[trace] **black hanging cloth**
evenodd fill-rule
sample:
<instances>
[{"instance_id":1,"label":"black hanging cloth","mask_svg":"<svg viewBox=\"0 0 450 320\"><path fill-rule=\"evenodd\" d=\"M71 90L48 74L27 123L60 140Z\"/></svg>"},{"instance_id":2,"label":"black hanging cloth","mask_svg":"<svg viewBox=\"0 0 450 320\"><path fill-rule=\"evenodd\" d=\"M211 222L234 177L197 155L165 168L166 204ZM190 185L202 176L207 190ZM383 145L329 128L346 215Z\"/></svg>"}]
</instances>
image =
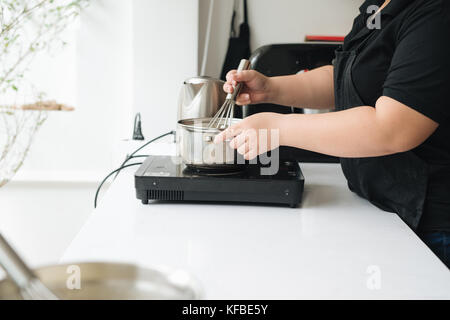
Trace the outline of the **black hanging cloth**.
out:
<instances>
[{"instance_id":1,"label":"black hanging cloth","mask_svg":"<svg viewBox=\"0 0 450 320\"><path fill-rule=\"evenodd\" d=\"M231 28L230 35L229 44L221 75L221 79L224 80L226 79L226 74L231 70L237 68L242 58L243 59L247 59L251 56L250 43L250 30L248 22L247 0L243 0L244 8L244 22L240 26L239 35L236 36L236 32L234 26L235 21L236 17L236 5L234 6L231 24Z\"/></svg>"}]
</instances>

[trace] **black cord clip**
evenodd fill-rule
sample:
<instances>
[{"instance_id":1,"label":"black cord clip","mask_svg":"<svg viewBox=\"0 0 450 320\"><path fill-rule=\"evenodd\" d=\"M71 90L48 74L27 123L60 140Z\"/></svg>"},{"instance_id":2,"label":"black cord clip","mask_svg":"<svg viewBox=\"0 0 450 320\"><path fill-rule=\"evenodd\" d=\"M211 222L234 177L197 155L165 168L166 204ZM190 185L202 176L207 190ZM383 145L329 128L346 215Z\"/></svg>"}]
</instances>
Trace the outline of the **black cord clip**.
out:
<instances>
[{"instance_id":1,"label":"black cord clip","mask_svg":"<svg viewBox=\"0 0 450 320\"><path fill-rule=\"evenodd\" d=\"M141 119L141 114L139 113L137 113L135 117L134 126L133 136L133 140L145 140L145 139L142 132Z\"/></svg>"}]
</instances>

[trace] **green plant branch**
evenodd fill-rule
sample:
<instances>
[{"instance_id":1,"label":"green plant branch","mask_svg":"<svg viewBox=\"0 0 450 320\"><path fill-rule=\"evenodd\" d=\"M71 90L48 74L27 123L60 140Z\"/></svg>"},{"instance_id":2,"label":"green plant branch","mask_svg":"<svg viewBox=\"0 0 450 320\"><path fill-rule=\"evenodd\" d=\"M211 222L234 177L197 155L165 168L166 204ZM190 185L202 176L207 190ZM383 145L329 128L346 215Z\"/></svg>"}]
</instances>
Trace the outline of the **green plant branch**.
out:
<instances>
[{"instance_id":1,"label":"green plant branch","mask_svg":"<svg viewBox=\"0 0 450 320\"><path fill-rule=\"evenodd\" d=\"M4 94L13 93L18 97L24 95L24 88L28 83L26 76L29 66L38 52L52 49L54 44L59 42L63 43L59 36L80 12L91 0L0 0L0 93ZM0 138L5 138L1 141L0 152L0 187L4 185L20 170L28 154L35 135L47 118L47 111L35 111L4 107L0 107L0 112L4 126ZM35 95L35 89L33 85L33 96L42 101L42 94Z\"/></svg>"},{"instance_id":2,"label":"green plant branch","mask_svg":"<svg viewBox=\"0 0 450 320\"><path fill-rule=\"evenodd\" d=\"M26 18L30 16L33 12L35 10L41 7L47 2L50 0L43 0L31 8L27 10L26 3L22 12L15 18L14 18L12 22L4 27L2 26L2 30L0 34L0 37L4 35L4 34L12 29L17 25L18 25Z\"/></svg>"}]
</instances>

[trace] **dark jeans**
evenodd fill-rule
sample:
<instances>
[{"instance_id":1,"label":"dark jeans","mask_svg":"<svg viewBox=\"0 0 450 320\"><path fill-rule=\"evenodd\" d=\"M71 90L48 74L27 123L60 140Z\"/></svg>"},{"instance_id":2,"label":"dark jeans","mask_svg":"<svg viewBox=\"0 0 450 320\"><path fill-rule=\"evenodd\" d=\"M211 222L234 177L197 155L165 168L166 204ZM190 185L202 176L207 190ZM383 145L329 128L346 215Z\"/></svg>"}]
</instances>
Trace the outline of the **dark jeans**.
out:
<instances>
[{"instance_id":1,"label":"dark jeans","mask_svg":"<svg viewBox=\"0 0 450 320\"><path fill-rule=\"evenodd\" d=\"M419 234L420 237L424 242L439 258L450 270L450 232L430 232L426 233Z\"/></svg>"}]
</instances>

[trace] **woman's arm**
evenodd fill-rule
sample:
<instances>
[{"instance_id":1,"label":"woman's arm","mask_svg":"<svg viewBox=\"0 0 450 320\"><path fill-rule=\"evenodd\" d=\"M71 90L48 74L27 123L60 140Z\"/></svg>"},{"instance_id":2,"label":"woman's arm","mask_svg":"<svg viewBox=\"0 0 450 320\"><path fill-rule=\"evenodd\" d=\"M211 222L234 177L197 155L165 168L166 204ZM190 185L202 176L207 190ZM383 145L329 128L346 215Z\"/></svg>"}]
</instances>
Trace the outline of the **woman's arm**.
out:
<instances>
[{"instance_id":1,"label":"woman's arm","mask_svg":"<svg viewBox=\"0 0 450 320\"><path fill-rule=\"evenodd\" d=\"M270 78L272 88L273 91L271 104L272 103L303 108L324 109L335 109L335 103L334 90L333 65L318 68L308 72L296 75Z\"/></svg>"},{"instance_id":2,"label":"woman's arm","mask_svg":"<svg viewBox=\"0 0 450 320\"><path fill-rule=\"evenodd\" d=\"M382 97L377 101L376 108L365 106L354 108L348 110L324 114L307 115L297 114L284 115L271 113L262 113L254 115L231 127L218 136L215 142L231 139L233 140L229 143L248 159L253 159L258 155L281 145L295 147L339 157L353 158L382 156L411 150L424 142L439 127L437 123L418 112L393 99L386 97ZM265 139L260 130L266 131L268 137L273 137L273 130L278 132L279 140Z\"/></svg>"},{"instance_id":3,"label":"woman's arm","mask_svg":"<svg viewBox=\"0 0 450 320\"><path fill-rule=\"evenodd\" d=\"M334 109L334 89L333 66L325 66L305 73L290 76L272 77L267 77L258 72L253 70L243 71L238 73L234 70L230 71L227 76L227 81L224 86L224 90L229 93L233 92L233 87L239 82L246 84L237 99L237 104L242 105L265 103L272 103L281 105L307 108L328 109Z\"/></svg>"},{"instance_id":4,"label":"woman's arm","mask_svg":"<svg viewBox=\"0 0 450 320\"><path fill-rule=\"evenodd\" d=\"M416 111L388 97L381 97L378 101L375 108L368 106L354 108L344 111L318 115L303 115L299 117L287 115L280 123L280 145L292 146L340 157L354 158L383 156L408 151L422 144L437 128L438 124Z\"/></svg>"}]
</instances>

